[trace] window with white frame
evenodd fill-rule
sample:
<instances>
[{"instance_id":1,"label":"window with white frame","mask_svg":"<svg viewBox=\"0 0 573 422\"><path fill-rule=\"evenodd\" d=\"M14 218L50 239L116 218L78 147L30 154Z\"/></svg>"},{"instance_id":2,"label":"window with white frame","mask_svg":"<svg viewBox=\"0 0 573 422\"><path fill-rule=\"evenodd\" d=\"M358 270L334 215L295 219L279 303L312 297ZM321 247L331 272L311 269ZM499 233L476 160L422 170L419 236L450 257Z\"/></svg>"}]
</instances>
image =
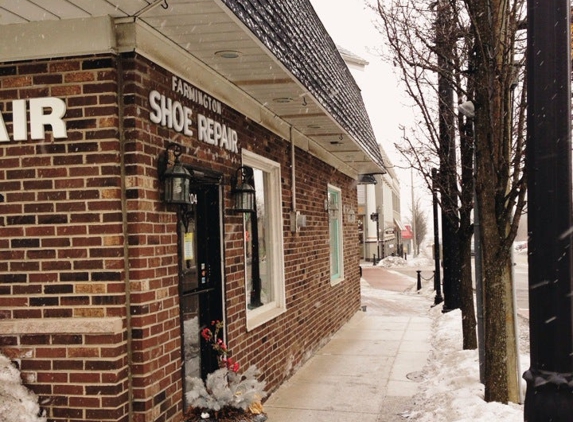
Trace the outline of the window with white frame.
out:
<instances>
[{"instance_id":1,"label":"window with white frame","mask_svg":"<svg viewBox=\"0 0 573 422\"><path fill-rule=\"evenodd\" d=\"M245 272L246 288L247 328L252 329L274 318L286 310L284 264L282 206L280 164L268 159L245 150L242 157L244 166L252 168L256 202L256 213L246 213L244 217Z\"/></svg>"},{"instance_id":2,"label":"window with white frame","mask_svg":"<svg viewBox=\"0 0 573 422\"><path fill-rule=\"evenodd\" d=\"M343 253L342 213L341 212L342 206L341 193L341 189L331 185L328 185L328 200L329 226L330 250L330 264L331 284L336 284L343 280L344 276Z\"/></svg>"}]
</instances>

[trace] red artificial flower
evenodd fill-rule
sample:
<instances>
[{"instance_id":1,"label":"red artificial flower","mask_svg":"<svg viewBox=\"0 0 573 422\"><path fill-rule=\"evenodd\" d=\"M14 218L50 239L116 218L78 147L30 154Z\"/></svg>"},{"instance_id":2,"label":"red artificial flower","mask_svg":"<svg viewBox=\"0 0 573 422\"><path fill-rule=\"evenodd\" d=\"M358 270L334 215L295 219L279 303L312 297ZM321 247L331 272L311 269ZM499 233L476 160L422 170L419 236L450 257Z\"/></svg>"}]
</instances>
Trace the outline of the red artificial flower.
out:
<instances>
[{"instance_id":1,"label":"red artificial flower","mask_svg":"<svg viewBox=\"0 0 573 422\"><path fill-rule=\"evenodd\" d=\"M214 333L209 327L204 328L201 332L201 336L206 342L210 343L213 349L219 356L220 362L224 364L227 369L235 373L239 371L239 363L234 361L231 357L227 357L228 351L228 347L224 341L219 336L219 331L223 329L224 325L222 321L217 320L211 322L211 327L215 328L214 329Z\"/></svg>"},{"instance_id":2,"label":"red artificial flower","mask_svg":"<svg viewBox=\"0 0 573 422\"><path fill-rule=\"evenodd\" d=\"M236 363L232 358L226 358L228 359L224 359L224 361L226 364L227 369L232 371L233 372L237 373L239 369L239 365L237 361Z\"/></svg>"},{"instance_id":3,"label":"red artificial flower","mask_svg":"<svg viewBox=\"0 0 573 422\"><path fill-rule=\"evenodd\" d=\"M201 335L206 341L210 341L212 337L212 333L210 329L209 328L205 328L201 331Z\"/></svg>"}]
</instances>

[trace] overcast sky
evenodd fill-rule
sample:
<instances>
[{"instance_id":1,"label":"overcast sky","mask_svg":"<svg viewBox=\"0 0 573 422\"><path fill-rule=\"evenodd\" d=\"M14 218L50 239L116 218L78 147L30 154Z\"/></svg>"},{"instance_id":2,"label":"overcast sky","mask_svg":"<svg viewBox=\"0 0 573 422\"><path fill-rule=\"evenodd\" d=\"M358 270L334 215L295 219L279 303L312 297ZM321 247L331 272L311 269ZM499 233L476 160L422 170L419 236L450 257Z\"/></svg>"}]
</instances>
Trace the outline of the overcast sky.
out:
<instances>
[{"instance_id":1,"label":"overcast sky","mask_svg":"<svg viewBox=\"0 0 573 422\"><path fill-rule=\"evenodd\" d=\"M384 48L384 39L375 26L376 15L374 11L367 8L366 3L371 0L310 0L323 24L336 44L360 56L369 62L361 76L356 78L361 88L364 100L377 140L383 147L395 167L400 181L402 220L406 221L410 219L411 195L411 183L410 170L400 170L405 165L400 154L394 149L394 143L398 142L402 135L399 125L408 127L413 118L412 109L406 105L408 100L399 85L399 79L390 63L383 61L380 55ZM426 206L431 198L429 192L421 191L422 183L414 173L414 184L417 196L422 194Z\"/></svg>"}]
</instances>

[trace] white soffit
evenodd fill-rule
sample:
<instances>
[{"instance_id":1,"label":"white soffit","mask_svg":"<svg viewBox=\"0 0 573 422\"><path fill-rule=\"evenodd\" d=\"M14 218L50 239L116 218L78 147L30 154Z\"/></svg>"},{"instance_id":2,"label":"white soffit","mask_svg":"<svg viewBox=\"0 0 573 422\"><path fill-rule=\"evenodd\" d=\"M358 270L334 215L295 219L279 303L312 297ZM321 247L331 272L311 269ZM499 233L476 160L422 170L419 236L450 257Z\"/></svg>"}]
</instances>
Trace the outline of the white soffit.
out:
<instances>
[{"instance_id":1,"label":"white soffit","mask_svg":"<svg viewBox=\"0 0 573 422\"><path fill-rule=\"evenodd\" d=\"M17 24L0 26L2 42L0 46L0 62L7 62L54 57L75 56L114 52L116 51L116 41L112 18L108 16L66 20L65 23L59 20L37 21L24 24Z\"/></svg>"}]
</instances>

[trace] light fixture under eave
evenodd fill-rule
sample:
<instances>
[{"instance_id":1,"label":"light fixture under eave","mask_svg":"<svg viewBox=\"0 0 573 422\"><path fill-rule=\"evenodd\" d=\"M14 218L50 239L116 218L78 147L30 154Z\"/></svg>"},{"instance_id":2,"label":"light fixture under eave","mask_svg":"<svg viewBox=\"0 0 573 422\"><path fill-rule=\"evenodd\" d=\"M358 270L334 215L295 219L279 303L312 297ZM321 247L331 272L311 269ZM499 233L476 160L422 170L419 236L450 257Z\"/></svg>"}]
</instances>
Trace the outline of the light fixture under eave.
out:
<instances>
[{"instance_id":1,"label":"light fixture under eave","mask_svg":"<svg viewBox=\"0 0 573 422\"><path fill-rule=\"evenodd\" d=\"M293 101L293 99L289 97L278 97L273 99L273 102L278 103L284 104L289 103Z\"/></svg>"},{"instance_id":2,"label":"light fixture under eave","mask_svg":"<svg viewBox=\"0 0 573 422\"><path fill-rule=\"evenodd\" d=\"M231 193L233 201L233 211L247 213L255 212L255 193L253 172L252 168L245 166L240 166L236 171L231 181Z\"/></svg>"},{"instance_id":3,"label":"light fixture under eave","mask_svg":"<svg viewBox=\"0 0 573 422\"><path fill-rule=\"evenodd\" d=\"M215 52L215 56L220 57L226 59L234 59L238 58L243 54L239 51L235 50L222 50Z\"/></svg>"},{"instance_id":4,"label":"light fixture under eave","mask_svg":"<svg viewBox=\"0 0 573 422\"><path fill-rule=\"evenodd\" d=\"M358 184L371 184L376 185L377 183L377 181L374 174L360 174L358 178Z\"/></svg>"},{"instance_id":5,"label":"light fixture under eave","mask_svg":"<svg viewBox=\"0 0 573 422\"><path fill-rule=\"evenodd\" d=\"M167 203L187 205L191 205L190 190L190 183L192 176L190 172L186 169L179 159L182 153L181 146L174 143L169 143L160 155L158 159L158 179L164 183L164 201ZM174 161L172 166L169 166L169 150L173 150Z\"/></svg>"}]
</instances>

